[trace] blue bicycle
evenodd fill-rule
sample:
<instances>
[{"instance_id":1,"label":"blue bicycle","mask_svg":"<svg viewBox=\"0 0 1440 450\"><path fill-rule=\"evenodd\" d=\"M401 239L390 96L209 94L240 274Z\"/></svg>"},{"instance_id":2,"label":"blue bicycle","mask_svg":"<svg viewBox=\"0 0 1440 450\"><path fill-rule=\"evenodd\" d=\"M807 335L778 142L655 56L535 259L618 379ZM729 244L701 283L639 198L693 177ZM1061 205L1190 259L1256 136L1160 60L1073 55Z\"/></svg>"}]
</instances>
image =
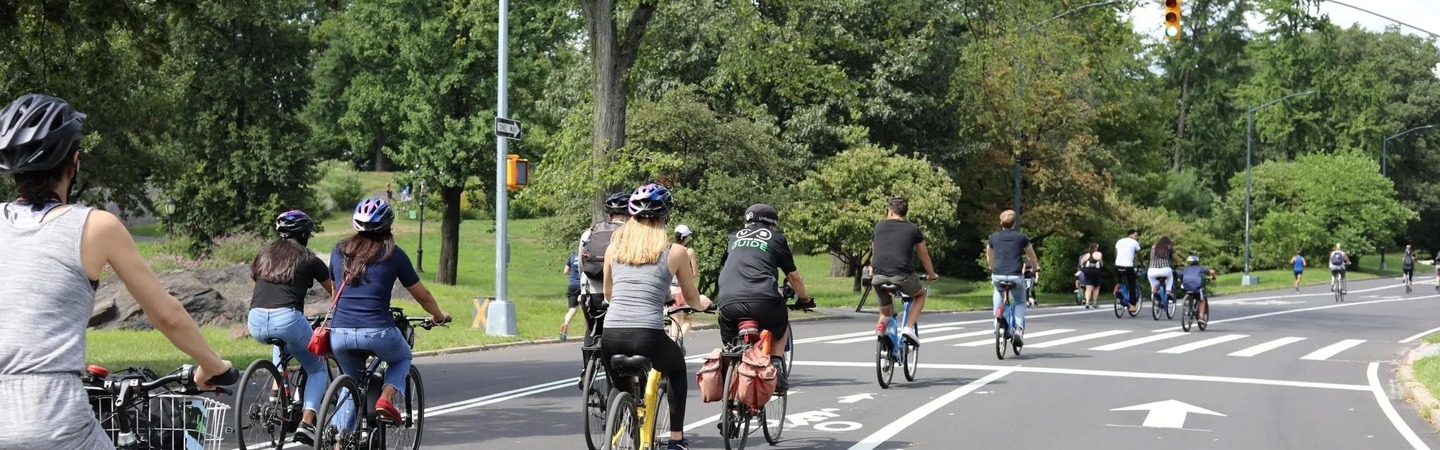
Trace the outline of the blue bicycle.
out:
<instances>
[{"instance_id":1,"label":"blue bicycle","mask_svg":"<svg viewBox=\"0 0 1440 450\"><path fill-rule=\"evenodd\" d=\"M1121 318L1132 303L1132 297L1137 297L1131 295L1127 285L1124 281L1123 275L1120 280L1116 283L1114 290L1115 295L1114 308L1114 313L1117 318ZM1131 317L1138 315L1138 307L1133 310L1128 310Z\"/></svg>"},{"instance_id":2,"label":"blue bicycle","mask_svg":"<svg viewBox=\"0 0 1440 450\"><path fill-rule=\"evenodd\" d=\"M996 341L995 348L998 359L1003 360L1008 349L1013 349L1015 355L1020 356L1022 344L1014 339L1015 323L1014 311L1011 298L1011 292L1018 284L1011 281L995 281L995 287L1001 292L1002 303L995 311L995 316L997 332L995 336Z\"/></svg>"},{"instance_id":3,"label":"blue bicycle","mask_svg":"<svg viewBox=\"0 0 1440 450\"><path fill-rule=\"evenodd\" d=\"M1167 288L1168 284L1168 277L1156 277L1159 283L1157 289L1151 293L1151 301L1152 319L1159 320L1162 309L1167 320L1173 319L1173 315L1175 308L1175 300Z\"/></svg>"},{"instance_id":4,"label":"blue bicycle","mask_svg":"<svg viewBox=\"0 0 1440 450\"><path fill-rule=\"evenodd\" d=\"M877 381L882 389L888 389L893 378L895 363L900 363L907 381L914 381L918 369L919 343L902 338L899 325L907 322L913 298L903 293L898 285L886 283L874 287L878 296L898 297L902 304L899 313L886 318L883 332L877 338L876 365ZM915 331L918 339L920 328L917 321Z\"/></svg>"}]
</instances>

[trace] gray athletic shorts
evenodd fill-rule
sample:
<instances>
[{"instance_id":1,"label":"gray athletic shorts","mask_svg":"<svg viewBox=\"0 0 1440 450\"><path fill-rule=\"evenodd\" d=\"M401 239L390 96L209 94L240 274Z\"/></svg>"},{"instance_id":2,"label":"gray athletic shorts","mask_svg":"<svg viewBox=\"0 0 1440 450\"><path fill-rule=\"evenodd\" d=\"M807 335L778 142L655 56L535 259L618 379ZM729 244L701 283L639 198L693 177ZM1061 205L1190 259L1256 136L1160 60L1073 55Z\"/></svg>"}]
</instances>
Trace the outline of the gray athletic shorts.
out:
<instances>
[{"instance_id":1,"label":"gray athletic shorts","mask_svg":"<svg viewBox=\"0 0 1440 450\"><path fill-rule=\"evenodd\" d=\"M899 287L902 292L913 297L921 291L922 287L921 282L919 278L913 275L902 275L896 276L875 274L872 279L872 286L876 287L877 298L879 302L880 306L889 306L893 304L893 297L880 291L878 287L884 284L893 284Z\"/></svg>"}]
</instances>

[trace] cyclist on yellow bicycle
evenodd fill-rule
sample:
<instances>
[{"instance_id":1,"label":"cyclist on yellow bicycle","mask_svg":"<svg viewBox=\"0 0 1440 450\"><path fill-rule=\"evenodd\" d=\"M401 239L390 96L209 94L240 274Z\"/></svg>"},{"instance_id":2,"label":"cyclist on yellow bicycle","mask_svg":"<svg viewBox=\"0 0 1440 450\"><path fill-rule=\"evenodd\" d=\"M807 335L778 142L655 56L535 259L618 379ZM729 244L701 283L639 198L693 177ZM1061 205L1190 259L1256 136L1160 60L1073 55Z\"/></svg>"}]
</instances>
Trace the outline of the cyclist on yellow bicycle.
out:
<instances>
[{"instance_id":1,"label":"cyclist on yellow bicycle","mask_svg":"<svg viewBox=\"0 0 1440 450\"><path fill-rule=\"evenodd\" d=\"M800 303L813 302L797 269L785 236L778 228L778 213L774 207L764 204L754 204L746 210L744 227L730 235L718 283L719 321L722 346L733 342L738 333L739 322L744 319L754 319L762 329L771 331L771 361L779 374L776 391L783 392L788 388L788 374L784 370L784 354L789 322L786 300L778 289L777 273L783 273L796 291L797 299Z\"/></svg>"},{"instance_id":2,"label":"cyclist on yellow bicycle","mask_svg":"<svg viewBox=\"0 0 1440 450\"><path fill-rule=\"evenodd\" d=\"M683 351L665 332L663 322L665 303L671 299L669 287L672 278L679 278L684 303L700 306L700 300L686 246L671 243L665 227L674 202L668 189L658 184L648 184L635 190L629 200L628 211L633 218L617 229L606 252L603 273L604 295L611 301L604 322L605 335L601 342L601 352L609 373L614 373L608 366L611 355L636 355L648 358L653 368L664 375L669 384L670 439L667 450L687 450L689 444L683 435L686 400L688 396L688 378ZM630 387L616 385L623 391Z\"/></svg>"}]
</instances>

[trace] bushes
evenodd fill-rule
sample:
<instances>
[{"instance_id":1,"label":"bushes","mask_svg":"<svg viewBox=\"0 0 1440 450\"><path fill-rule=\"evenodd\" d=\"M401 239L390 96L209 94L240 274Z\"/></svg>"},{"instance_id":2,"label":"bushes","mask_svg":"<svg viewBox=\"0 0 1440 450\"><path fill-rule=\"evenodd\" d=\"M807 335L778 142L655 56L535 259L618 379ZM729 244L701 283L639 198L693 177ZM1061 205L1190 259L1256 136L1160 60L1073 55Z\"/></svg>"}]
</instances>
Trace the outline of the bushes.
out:
<instances>
[{"instance_id":1,"label":"bushes","mask_svg":"<svg viewBox=\"0 0 1440 450\"><path fill-rule=\"evenodd\" d=\"M343 161L332 160L324 162L319 165L320 180L317 184L317 203L321 205L325 212L348 208L356 204L365 197L366 193L363 188L358 174L351 164Z\"/></svg>"},{"instance_id":2,"label":"bushes","mask_svg":"<svg viewBox=\"0 0 1440 450\"><path fill-rule=\"evenodd\" d=\"M155 241L141 241L137 242L142 257L147 260L155 272L175 270L191 270L220 268L243 263L247 264L252 262L261 247L269 241L249 231L220 237L208 246L199 246L205 249L205 253L197 257L191 257L189 251L197 246L185 237L166 238Z\"/></svg>"}]
</instances>

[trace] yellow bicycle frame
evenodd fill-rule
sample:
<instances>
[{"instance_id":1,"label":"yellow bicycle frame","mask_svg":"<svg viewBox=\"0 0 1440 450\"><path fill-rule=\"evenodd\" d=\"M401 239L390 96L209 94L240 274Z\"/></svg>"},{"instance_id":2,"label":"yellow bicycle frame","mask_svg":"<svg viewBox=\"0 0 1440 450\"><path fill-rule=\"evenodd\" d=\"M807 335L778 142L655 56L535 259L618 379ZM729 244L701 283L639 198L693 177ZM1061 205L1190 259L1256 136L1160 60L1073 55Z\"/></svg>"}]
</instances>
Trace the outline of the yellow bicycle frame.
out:
<instances>
[{"instance_id":1,"label":"yellow bicycle frame","mask_svg":"<svg viewBox=\"0 0 1440 450\"><path fill-rule=\"evenodd\" d=\"M659 387L664 375L656 370L652 369L648 376L643 398L636 409L641 423L639 434L640 445L638 450L652 450L655 446L654 437L657 417L652 413L657 410ZM625 433L623 432L611 437L613 447L623 438Z\"/></svg>"}]
</instances>

